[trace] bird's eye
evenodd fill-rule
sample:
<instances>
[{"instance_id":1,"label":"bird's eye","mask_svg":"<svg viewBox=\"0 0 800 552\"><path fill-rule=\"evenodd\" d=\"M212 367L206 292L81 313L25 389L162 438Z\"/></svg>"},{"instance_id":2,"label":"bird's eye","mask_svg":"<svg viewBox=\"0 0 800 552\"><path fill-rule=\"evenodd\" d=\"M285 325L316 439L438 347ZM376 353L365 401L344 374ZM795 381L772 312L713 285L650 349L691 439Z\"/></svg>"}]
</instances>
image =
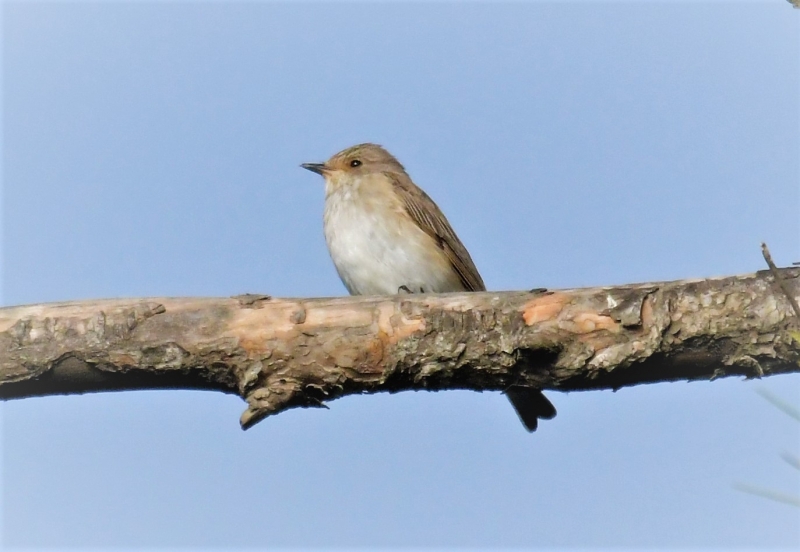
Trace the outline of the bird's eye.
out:
<instances>
[{"instance_id":1,"label":"bird's eye","mask_svg":"<svg viewBox=\"0 0 800 552\"><path fill-rule=\"evenodd\" d=\"M356 159L351 161L350 164L351 167L358 167L362 165L362 163L361 161Z\"/></svg>"}]
</instances>

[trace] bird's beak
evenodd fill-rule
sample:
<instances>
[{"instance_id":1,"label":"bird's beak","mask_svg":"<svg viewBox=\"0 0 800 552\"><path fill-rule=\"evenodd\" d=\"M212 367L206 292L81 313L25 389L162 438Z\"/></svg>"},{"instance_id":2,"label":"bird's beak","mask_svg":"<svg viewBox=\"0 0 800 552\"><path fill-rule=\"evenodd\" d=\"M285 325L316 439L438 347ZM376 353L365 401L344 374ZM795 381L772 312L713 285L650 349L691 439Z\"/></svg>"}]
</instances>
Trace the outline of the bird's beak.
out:
<instances>
[{"instance_id":1,"label":"bird's beak","mask_svg":"<svg viewBox=\"0 0 800 552\"><path fill-rule=\"evenodd\" d=\"M317 174L324 175L327 166L323 163L304 163L300 165L301 167Z\"/></svg>"}]
</instances>

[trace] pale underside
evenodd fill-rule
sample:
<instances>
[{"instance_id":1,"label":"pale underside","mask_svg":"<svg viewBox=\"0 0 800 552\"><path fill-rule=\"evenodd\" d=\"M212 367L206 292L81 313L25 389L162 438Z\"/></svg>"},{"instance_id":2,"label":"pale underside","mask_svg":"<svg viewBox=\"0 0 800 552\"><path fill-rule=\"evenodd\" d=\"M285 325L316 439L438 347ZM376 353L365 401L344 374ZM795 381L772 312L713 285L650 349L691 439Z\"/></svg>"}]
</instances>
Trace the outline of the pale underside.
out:
<instances>
[{"instance_id":1,"label":"pale underside","mask_svg":"<svg viewBox=\"0 0 800 552\"><path fill-rule=\"evenodd\" d=\"M347 186L331 186L326 197L324 220L324 232L331 256L340 277L349 292L354 295L392 295L404 287L411 293L439 293L465 290L464 284L440 246L407 215L401 200L387 201L393 194L381 193L381 186L389 187L390 183L363 182L364 179L355 179Z\"/></svg>"}]
</instances>

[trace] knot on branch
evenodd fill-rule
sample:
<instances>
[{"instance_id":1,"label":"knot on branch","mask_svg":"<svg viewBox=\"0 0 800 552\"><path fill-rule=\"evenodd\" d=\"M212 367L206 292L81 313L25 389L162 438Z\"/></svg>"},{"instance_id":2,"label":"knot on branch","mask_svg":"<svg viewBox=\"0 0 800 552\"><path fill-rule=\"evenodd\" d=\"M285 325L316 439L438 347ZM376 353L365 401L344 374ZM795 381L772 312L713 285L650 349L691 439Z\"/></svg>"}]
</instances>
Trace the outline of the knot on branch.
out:
<instances>
[{"instance_id":1,"label":"knot on branch","mask_svg":"<svg viewBox=\"0 0 800 552\"><path fill-rule=\"evenodd\" d=\"M322 399L326 393L321 386L304 384L296 379L289 377L273 378L266 386L258 388L246 396L248 407L240 418L240 426L246 430L265 418L291 408L298 407L312 407L327 408Z\"/></svg>"}]
</instances>

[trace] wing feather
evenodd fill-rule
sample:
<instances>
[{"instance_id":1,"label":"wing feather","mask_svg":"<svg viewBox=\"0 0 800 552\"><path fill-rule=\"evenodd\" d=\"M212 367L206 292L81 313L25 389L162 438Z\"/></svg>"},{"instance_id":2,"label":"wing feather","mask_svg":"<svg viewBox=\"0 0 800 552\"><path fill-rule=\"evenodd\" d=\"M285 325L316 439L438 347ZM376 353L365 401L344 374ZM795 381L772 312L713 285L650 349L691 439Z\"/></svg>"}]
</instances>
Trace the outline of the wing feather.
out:
<instances>
[{"instance_id":1,"label":"wing feather","mask_svg":"<svg viewBox=\"0 0 800 552\"><path fill-rule=\"evenodd\" d=\"M442 212L431 198L421 189L415 185L407 174L386 173L400 197L407 212L422 230L435 239L461 280L465 291L485 291L485 285L467 250L457 236Z\"/></svg>"}]
</instances>

